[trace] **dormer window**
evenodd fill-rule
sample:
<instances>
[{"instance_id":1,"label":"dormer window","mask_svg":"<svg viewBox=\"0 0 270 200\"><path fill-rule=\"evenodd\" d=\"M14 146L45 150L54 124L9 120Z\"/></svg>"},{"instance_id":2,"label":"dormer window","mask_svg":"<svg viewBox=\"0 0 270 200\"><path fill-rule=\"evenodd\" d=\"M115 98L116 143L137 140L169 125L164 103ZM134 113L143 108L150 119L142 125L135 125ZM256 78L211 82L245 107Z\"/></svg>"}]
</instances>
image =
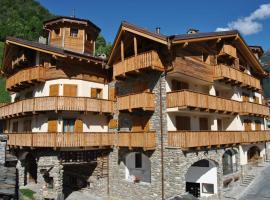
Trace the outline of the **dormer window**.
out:
<instances>
[{"instance_id":1,"label":"dormer window","mask_svg":"<svg viewBox=\"0 0 270 200\"><path fill-rule=\"evenodd\" d=\"M76 28L71 28L70 31L70 36L73 37L77 37L78 35L78 29Z\"/></svg>"},{"instance_id":2,"label":"dormer window","mask_svg":"<svg viewBox=\"0 0 270 200\"><path fill-rule=\"evenodd\" d=\"M55 29L54 31L57 37L58 36L60 35L60 28Z\"/></svg>"}]
</instances>

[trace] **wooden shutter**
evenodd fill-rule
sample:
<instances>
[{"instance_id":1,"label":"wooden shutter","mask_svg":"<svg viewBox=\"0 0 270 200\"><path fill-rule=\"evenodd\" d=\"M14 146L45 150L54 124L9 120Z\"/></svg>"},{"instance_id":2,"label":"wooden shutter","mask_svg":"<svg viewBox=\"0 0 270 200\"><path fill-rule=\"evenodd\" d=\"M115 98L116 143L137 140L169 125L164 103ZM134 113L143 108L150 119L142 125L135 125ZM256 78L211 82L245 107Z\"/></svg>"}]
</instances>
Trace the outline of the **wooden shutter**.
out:
<instances>
[{"instance_id":1,"label":"wooden shutter","mask_svg":"<svg viewBox=\"0 0 270 200\"><path fill-rule=\"evenodd\" d=\"M249 102L249 95L245 93L243 93L243 101L245 102Z\"/></svg>"},{"instance_id":2,"label":"wooden shutter","mask_svg":"<svg viewBox=\"0 0 270 200\"><path fill-rule=\"evenodd\" d=\"M199 118L200 130L209 130L208 123L208 119L206 118Z\"/></svg>"},{"instance_id":3,"label":"wooden shutter","mask_svg":"<svg viewBox=\"0 0 270 200\"><path fill-rule=\"evenodd\" d=\"M255 130L257 131L261 131L261 122L259 121L255 121Z\"/></svg>"},{"instance_id":4,"label":"wooden shutter","mask_svg":"<svg viewBox=\"0 0 270 200\"><path fill-rule=\"evenodd\" d=\"M259 97L255 96L252 98L254 98L254 102L258 104L259 104Z\"/></svg>"},{"instance_id":5,"label":"wooden shutter","mask_svg":"<svg viewBox=\"0 0 270 200\"><path fill-rule=\"evenodd\" d=\"M176 116L176 129L179 130L188 130L192 129L190 127L190 117L182 116Z\"/></svg>"},{"instance_id":6,"label":"wooden shutter","mask_svg":"<svg viewBox=\"0 0 270 200\"><path fill-rule=\"evenodd\" d=\"M57 84L53 84L55 85L50 85L49 94L49 96L58 96L59 94L59 85Z\"/></svg>"},{"instance_id":7,"label":"wooden shutter","mask_svg":"<svg viewBox=\"0 0 270 200\"><path fill-rule=\"evenodd\" d=\"M48 131L49 133L53 133L57 132L57 128L58 120L56 119L48 119Z\"/></svg>"},{"instance_id":8,"label":"wooden shutter","mask_svg":"<svg viewBox=\"0 0 270 200\"><path fill-rule=\"evenodd\" d=\"M91 88L91 98L97 98L97 88Z\"/></svg>"},{"instance_id":9,"label":"wooden shutter","mask_svg":"<svg viewBox=\"0 0 270 200\"><path fill-rule=\"evenodd\" d=\"M244 125L245 131L251 131L251 121L249 120L244 120Z\"/></svg>"},{"instance_id":10,"label":"wooden shutter","mask_svg":"<svg viewBox=\"0 0 270 200\"><path fill-rule=\"evenodd\" d=\"M65 83L64 88L63 96L72 97L76 97L77 95L77 85L67 84L66 85Z\"/></svg>"},{"instance_id":11,"label":"wooden shutter","mask_svg":"<svg viewBox=\"0 0 270 200\"><path fill-rule=\"evenodd\" d=\"M109 88L109 100L115 100L116 95L115 92L115 88Z\"/></svg>"},{"instance_id":12,"label":"wooden shutter","mask_svg":"<svg viewBox=\"0 0 270 200\"><path fill-rule=\"evenodd\" d=\"M76 119L75 124L75 132L79 133L82 132L83 132L83 123L81 119Z\"/></svg>"},{"instance_id":13,"label":"wooden shutter","mask_svg":"<svg viewBox=\"0 0 270 200\"><path fill-rule=\"evenodd\" d=\"M142 127L142 121L140 117L138 116L133 116L132 119L133 124L132 125L132 131L136 132L137 131L142 131L143 130Z\"/></svg>"},{"instance_id":14,"label":"wooden shutter","mask_svg":"<svg viewBox=\"0 0 270 200\"><path fill-rule=\"evenodd\" d=\"M110 125L108 125L110 129L114 129L118 127L118 121L115 119L110 119L109 124Z\"/></svg>"}]
</instances>

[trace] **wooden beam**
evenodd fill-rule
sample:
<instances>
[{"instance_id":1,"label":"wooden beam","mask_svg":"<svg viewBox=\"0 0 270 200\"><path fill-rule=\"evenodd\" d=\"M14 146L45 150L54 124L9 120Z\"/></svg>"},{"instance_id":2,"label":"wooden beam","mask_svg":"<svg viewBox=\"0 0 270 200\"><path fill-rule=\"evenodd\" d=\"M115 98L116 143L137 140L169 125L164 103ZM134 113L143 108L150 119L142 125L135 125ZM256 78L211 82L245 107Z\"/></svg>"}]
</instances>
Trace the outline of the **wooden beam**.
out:
<instances>
[{"instance_id":1,"label":"wooden beam","mask_svg":"<svg viewBox=\"0 0 270 200\"><path fill-rule=\"evenodd\" d=\"M134 37L134 54L136 57L138 52L137 51L137 39L135 35Z\"/></svg>"},{"instance_id":2,"label":"wooden beam","mask_svg":"<svg viewBox=\"0 0 270 200\"><path fill-rule=\"evenodd\" d=\"M121 42L121 60L124 61L124 43L122 39Z\"/></svg>"}]
</instances>

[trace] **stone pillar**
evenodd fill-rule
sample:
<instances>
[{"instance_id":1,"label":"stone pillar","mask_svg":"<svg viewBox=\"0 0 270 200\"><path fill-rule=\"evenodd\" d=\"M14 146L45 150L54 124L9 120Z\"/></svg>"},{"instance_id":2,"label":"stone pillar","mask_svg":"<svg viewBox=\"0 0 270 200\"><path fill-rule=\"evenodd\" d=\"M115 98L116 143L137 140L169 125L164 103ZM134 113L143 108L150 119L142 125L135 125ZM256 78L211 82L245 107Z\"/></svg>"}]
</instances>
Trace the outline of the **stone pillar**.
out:
<instances>
[{"instance_id":1,"label":"stone pillar","mask_svg":"<svg viewBox=\"0 0 270 200\"><path fill-rule=\"evenodd\" d=\"M41 187L39 197L40 199L49 198L53 198L59 200L60 200L64 199L63 190L63 167L60 162L57 156L53 155L48 155L50 156L45 155L47 156L43 156L39 157L38 164L37 180L38 184L40 184Z\"/></svg>"},{"instance_id":2,"label":"stone pillar","mask_svg":"<svg viewBox=\"0 0 270 200\"><path fill-rule=\"evenodd\" d=\"M3 135L0 135L0 165L5 165L6 157L6 143L7 137Z\"/></svg>"},{"instance_id":3,"label":"stone pillar","mask_svg":"<svg viewBox=\"0 0 270 200\"><path fill-rule=\"evenodd\" d=\"M25 166L24 161L18 159L16 167L18 174L18 186L21 187L19 186L24 186L26 176L25 178Z\"/></svg>"}]
</instances>

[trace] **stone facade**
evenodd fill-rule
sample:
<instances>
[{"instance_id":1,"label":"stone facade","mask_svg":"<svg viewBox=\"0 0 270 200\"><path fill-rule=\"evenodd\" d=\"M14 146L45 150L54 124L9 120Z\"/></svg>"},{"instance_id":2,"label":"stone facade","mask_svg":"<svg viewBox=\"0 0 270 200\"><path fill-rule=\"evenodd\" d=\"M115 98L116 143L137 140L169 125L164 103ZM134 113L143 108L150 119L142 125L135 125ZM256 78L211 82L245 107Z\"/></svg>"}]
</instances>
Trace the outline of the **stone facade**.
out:
<instances>
[{"instance_id":1,"label":"stone facade","mask_svg":"<svg viewBox=\"0 0 270 200\"><path fill-rule=\"evenodd\" d=\"M5 136L1 135L0 136L0 165L4 165L6 160L6 142L7 138Z\"/></svg>"}]
</instances>

